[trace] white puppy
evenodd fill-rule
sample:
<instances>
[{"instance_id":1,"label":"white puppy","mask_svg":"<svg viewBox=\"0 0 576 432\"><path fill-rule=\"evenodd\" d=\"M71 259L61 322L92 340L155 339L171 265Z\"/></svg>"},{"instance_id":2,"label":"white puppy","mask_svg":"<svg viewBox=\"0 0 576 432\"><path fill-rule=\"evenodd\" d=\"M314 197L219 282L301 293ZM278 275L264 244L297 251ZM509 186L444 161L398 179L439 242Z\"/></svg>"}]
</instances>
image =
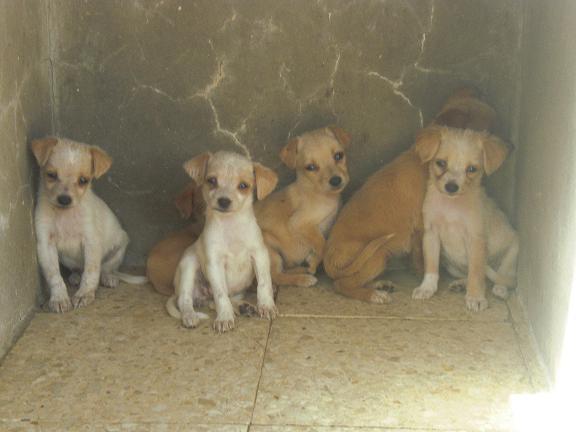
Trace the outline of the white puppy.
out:
<instances>
[{"instance_id":1,"label":"white puppy","mask_svg":"<svg viewBox=\"0 0 576 432\"><path fill-rule=\"evenodd\" d=\"M54 312L65 312L75 307L85 306L93 301L99 283L112 288L118 284L118 278L133 283L145 283L147 278L127 275L117 271L123 259L129 238L110 209L91 189L92 180L101 176L111 167L112 159L100 148L60 138L46 138L32 141L31 145L32 151L41 169L39 192L35 213L35 221L39 262L50 289L49 309ZM70 302L65 283L60 272L59 263L75 272L82 272L80 281L77 273L72 274L71 281L75 278L80 287Z\"/></svg>"},{"instance_id":2,"label":"white puppy","mask_svg":"<svg viewBox=\"0 0 576 432\"><path fill-rule=\"evenodd\" d=\"M183 167L201 188L206 207L206 222L202 233L197 241L185 251L177 270L174 283L177 292L168 301L166 305L169 315L182 320L184 327L196 327L206 315L195 311L193 307L213 298L217 314L213 328L220 333L232 329L234 325L234 310L229 296L241 295L252 283L255 275L258 283L257 289L258 309L260 316L272 319L278 314L274 301L270 270L270 259L253 211L253 190L260 201L276 187L277 177L273 171L238 154L229 152L218 152L214 154L204 153L186 162Z\"/></svg>"},{"instance_id":3,"label":"white puppy","mask_svg":"<svg viewBox=\"0 0 576 432\"><path fill-rule=\"evenodd\" d=\"M430 162L428 186L423 208L424 230L423 248L425 263L425 275L421 285L414 290L413 299L427 299L437 291L440 256L443 264L450 274L461 279L452 283L451 287L466 286L466 307L474 312L487 308L485 293L486 276L494 284L492 290L497 297L507 298L509 288L515 285L518 248L517 236L504 214L486 194L482 184L483 174L490 175L502 164L508 153L507 146L497 138L484 132L443 127L431 127L422 132L417 151L424 162Z\"/></svg>"}]
</instances>

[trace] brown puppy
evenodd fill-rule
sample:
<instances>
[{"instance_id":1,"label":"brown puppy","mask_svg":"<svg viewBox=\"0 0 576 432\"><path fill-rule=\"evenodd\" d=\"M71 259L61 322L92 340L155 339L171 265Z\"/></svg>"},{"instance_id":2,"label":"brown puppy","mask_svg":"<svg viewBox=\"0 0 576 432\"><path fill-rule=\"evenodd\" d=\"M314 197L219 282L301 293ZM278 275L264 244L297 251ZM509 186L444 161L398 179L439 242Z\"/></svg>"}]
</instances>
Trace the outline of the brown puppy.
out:
<instances>
[{"instance_id":1,"label":"brown puppy","mask_svg":"<svg viewBox=\"0 0 576 432\"><path fill-rule=\"evenodd\" d=\"M351 298L376 303L390 302L388 291L394 284L385 280L375 280L386 268L389 257L411 253L413 265L418 272L422 272L422 235L423 231L422 210L428 175L427 164L422 162L421 153L426 151L427 136L425 128L417 138L414 146L370 177L343 208L332 230L326 245L324 260L325 271L335 282L336 291ZM494 110L476 97L473 90L462 89L449 98L432 124L479 130L490 130L494 125L496 116Z\"/></svg>"},{"instance_id":2,"label":"brown puppy","mask_svg":"<svg viewBox=\"0 0 576 432\"><path fill-rule=\"evenodd\" d=\"M264 200L255 203L256 216L270 254L272 281L278 285L312 286L318 281L314 275L323 257L325 238L335 219L340 205L340 194L349 181L346 163L345 150L351 138L343 129L333 126L312 131L293 139L281 150L280 157L289 168L296 170L297 180L285 188L272 194Z\"/></svg>"},{"instance_id":3,"label":"brown puppy","mask_svg":"<svg viewBox=\"0 0 576 432\"><path fill-rule=\"evenodd\" d=\"M150 281L158 292L167 295L172 295L174 292L173 280L179 262L184 252L201 234L204 223L204 204L201 193L195 183L191 182L182 193L177 196L175 203L182 217L186 219L191 219L192 223L185 228L171 233L153 247L149 253L146 266L147 276Z\"/></svg>"}]
</instances>

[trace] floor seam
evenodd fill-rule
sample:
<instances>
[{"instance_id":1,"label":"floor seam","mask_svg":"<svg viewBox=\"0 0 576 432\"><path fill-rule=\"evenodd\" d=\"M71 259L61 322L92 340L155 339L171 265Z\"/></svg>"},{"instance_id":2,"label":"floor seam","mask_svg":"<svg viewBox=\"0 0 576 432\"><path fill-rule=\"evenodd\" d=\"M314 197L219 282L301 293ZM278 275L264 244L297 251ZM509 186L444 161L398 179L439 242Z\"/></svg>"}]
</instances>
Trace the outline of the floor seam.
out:
<instances>
[{"instance_id":1,"label":"floor seam","mask_svg":"<svg viewBox=\"0 0 576 432\"><path fill-rule=\"evenodd\" d=\"M260 364L260 371L255 391L252 410L249 421L247 429L249 431L253 421L258 395L263 374L263 370L266 357L271 337L271 330L274 322L275 321L271 320L268 326L268 330L261 363Z\"/></svg>"}]
</instances>

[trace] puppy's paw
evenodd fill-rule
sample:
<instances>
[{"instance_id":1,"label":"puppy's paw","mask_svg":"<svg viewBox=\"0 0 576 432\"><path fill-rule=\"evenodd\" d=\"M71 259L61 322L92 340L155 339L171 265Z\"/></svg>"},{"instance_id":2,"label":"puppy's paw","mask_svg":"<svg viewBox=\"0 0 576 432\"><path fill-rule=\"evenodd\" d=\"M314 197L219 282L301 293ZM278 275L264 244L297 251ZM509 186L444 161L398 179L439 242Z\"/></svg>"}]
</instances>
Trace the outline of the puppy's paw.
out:
<instances>
[{"instance_id":1,"label":"puppy's paw","mask_svg":"<svg viewBox=\"0 0 576 432\"><path fill-rule=\"evenodd\" d=\"M313 286L317 283L317 279L315 276L306 274L300 274L295 278L294 283L296 286L303 287L309 287Z\"/></svg>"},{"instance_id":2,"label":"puppy's paw","mask_svg":"<svg viewBox=\"0 0 576 432\"><path fill-rule=\"evenodd\" d=\"M379 291L384 291L388 293L392 293L397 289L396 284L389 280L378 280L372 282L367 285L368 288L373 289Z\"/></svg>"},{"instance_id":3,"label":"puppy's paw","mask_svg":"<svg viewBox=\"0 0 576 432\"><path fill-rule=\"evenodd\" d=\"M119 278L112 274L101 273L100 280L101 285L110 288L116 288L119 284Z\"/></svg>"},{"instance_id":4,"label":"puppy's paw","mask_svg":"<svg viewBox=\"0 0 576 432\"><path fill-rule=\"evenodd\" d=\"M82 278L82 274L78 272L73 272L69 275L68 280L69 284L73 287L79 287Z\"/></svg>"},{"instance_id":5,"label":"puppy's paw","mask_svg":"<svg viewBox=\"0 0 576 432\"><path fill-rule=\"evenodd\" d=\"M420 286L413 290L412 297L414 299L419 300L423 300L431 298L433 296L437 289L437 287L433 286L430 284L424 284L424 283L420 285Z\"/></svg>"},{"instance_id":6,"label":"puppy's paw","mask_svg":"<svg viewBox=\"0 0 576 432\"><path fill-rule=\"evenodd\" d=\"M67 312L73 309L73 305L68 296L63 297L51 297L48 303L48 308L51 312L58 313L62 313Z\"/></svg>"},{"instance_id":7,"label":"puppy's paw","mask_svg":"<svg viewBox=\"0 0 576 432\"><path fill-rule=\"evenodd\" d=\"M214 321L213 326L213 328L215 332L220 334L231 330L235 327L235 323L234 319L218 319L218 318Z\"/></svg>"},{"instance_id":8,"label":"puppy's paw","mask_svg":"<svg viewBox=\"0 0 576 432\"><path fill-rule=\"evenodd\" d=\"M467 279L459 279L451 282L448 287L450 291L457 293L465 293L466 289Z\"/></svg>"},{"instance_id":9,"label":"puppy's paw","mask_svg":"<svg viewBox=\"0 0 576 432\"><path fill-rule=\"evenodd\" d=\"M369 299L370 303L379 304L383 304L390 303L392 299L391 300L391 296L387 292L383 290L379 290L375 289Z\"/></svg>"},{"instance_id":10,"label":"puppy's paw","mask_svg":"<svg viewBox=\"0 0 576 432\"><path fill-rule=\"evenodd\" d=\"M206 319L207 315L202 313L196 312L185 312L187 313L182 313L182 325L187 328L196 328L199 324L202 319Z\"/></svg>"},{"instance_id":11,"label":"puppy's paw","mask_svg":"<svg viewBox=\"0 0 576 432\"><path fill-rule=\"evenodd\" d=\"M245 301L237 305L237 311L238 315L246 317L254 317L259 316L259 311L257 307L251 303Z\"/></svg>"},{"instance_id":12,"label":"puppy's paw","mask_svg":"<svg viewBox=\"0 0 576 432\"><path fill-rule=\"evenodd\" d=\"M478 312L486 309L488 305L486 298L482 297L475 297L467 295L466 298L466 303L467 309L471 311Z\"/></svg>"},{"instance_id":13,"label":"puppy's paw","mask_svg":"<svg viewBox=\"0 0 576 432\"><path fill-rule=\"evenodd\" d=\"M508 289L506 286L502 285L495 284L492 289L493 294L497 297L503 299L507 299L509 295Z\"/></svg>"},{"instance_id":14,"label":"puppy's paw","mask_svg":"<svg viewBox=\"0 0 576 432\"><path fill-rule=\"evenodd\" d=\"M278 311L274 303L270 303L272 304L259 304L258 307L258 312L260 317L265 319L272 320L276 318L278 314Z\"/></svg>"},{"instance_id":15,"label":"puppy's paw","mask_svg":"<svg viewBox=\"0 0 576 432\"><path fill-rule=\"evenodd\" d=\"M73 296L72 301L74 308L77 308L84 307L92 303L95 299L95 292L94 290L83 293L78 293L78 292Z\"/></svg>"}]
</instances>

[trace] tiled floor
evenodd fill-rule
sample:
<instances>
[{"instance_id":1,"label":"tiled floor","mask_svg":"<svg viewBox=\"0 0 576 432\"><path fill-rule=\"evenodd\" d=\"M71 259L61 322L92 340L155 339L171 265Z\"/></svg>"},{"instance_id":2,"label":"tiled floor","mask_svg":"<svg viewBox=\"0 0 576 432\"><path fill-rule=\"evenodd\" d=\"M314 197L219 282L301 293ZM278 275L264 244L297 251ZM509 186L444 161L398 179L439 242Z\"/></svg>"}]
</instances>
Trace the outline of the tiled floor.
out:
<instances>
[{"instance_id":1,"label":"tiled floor","mask_svg":"<svg viewBox=\"0 0 576 432\"><path fill-rule=\"evenodd\" d=\"M400 285L389 305L369 305L336 296L326 280L309 289L284 288L277 299L282 316L271 324L259 319L240 318L236 331L220 336L214 334L206 321L197 330L186 330L164 312L165 298L146 286L123 285L115 290L101 289L93 306L64 315L38 313L25 333L0 366L0 431L183 431L322 432L391 430L505 431L510 429L509 395L534 392L544 387L543 374L528 344L527 327L513 299L507 304L491 297L489 310L476 314L465 311L463 294L451 293L444 286L434 298L423 303L410 300L410 293L418 279L400 272L392 276Z\"/></svg>"}]
</instances>

